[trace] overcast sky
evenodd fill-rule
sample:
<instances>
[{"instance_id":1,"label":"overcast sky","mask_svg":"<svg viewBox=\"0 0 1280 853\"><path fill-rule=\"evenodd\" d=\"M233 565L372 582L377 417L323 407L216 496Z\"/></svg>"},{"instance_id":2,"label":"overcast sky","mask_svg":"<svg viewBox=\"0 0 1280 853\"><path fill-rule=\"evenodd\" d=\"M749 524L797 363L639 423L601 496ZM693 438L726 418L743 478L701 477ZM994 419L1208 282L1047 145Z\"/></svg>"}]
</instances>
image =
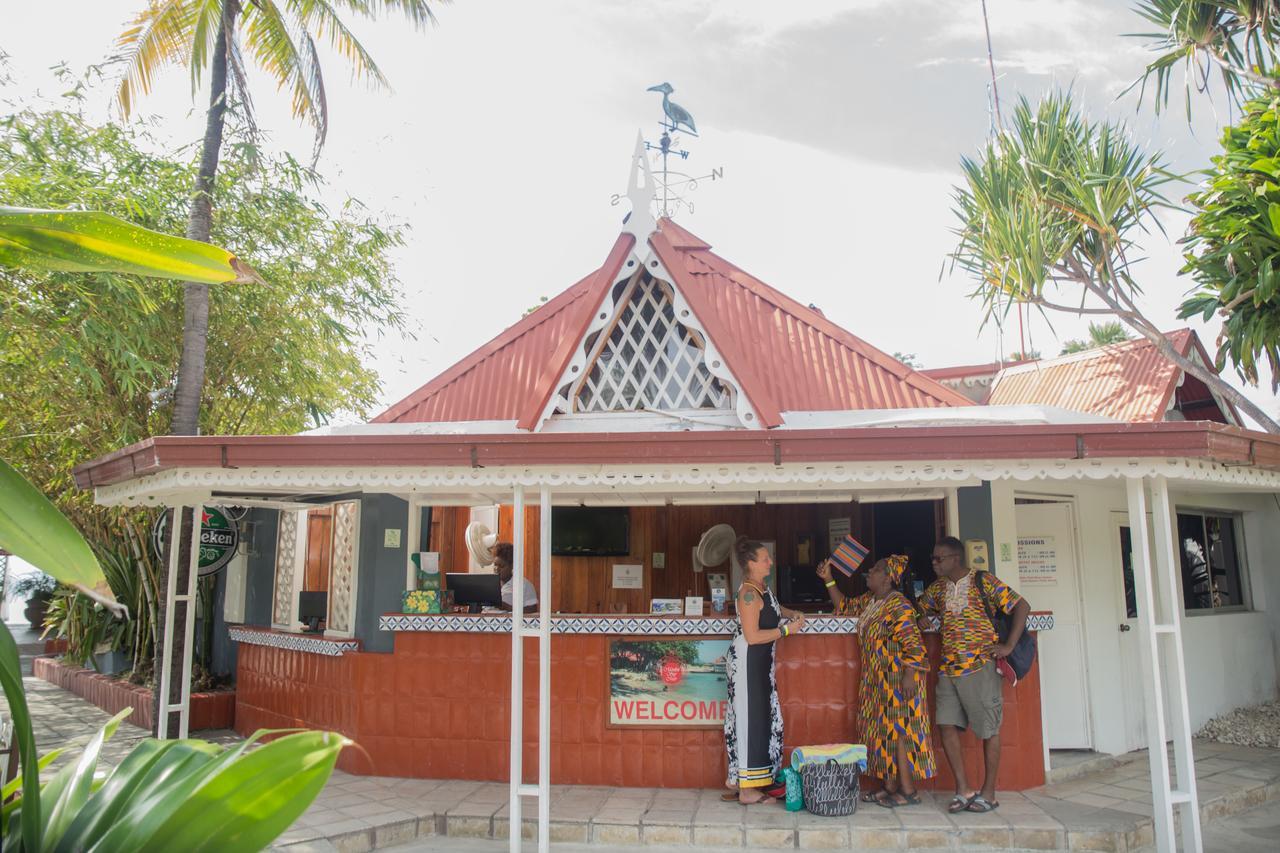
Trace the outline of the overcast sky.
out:
<instances>
[{"instance_id":1,"label":"overcast sky","mask_svg":"<svg viewBox=\"0 0 1280 853\"><path fill-rule=\"evenodd\" d=\"M746 0L523 0L461 0L437 9L439 26L418 34L396 19L354 26L395 87L389 94L353 86L337 58L326 57L331 130L319 165L333 188L412 228L396 262L416 340L386 339L371 342L386 404L399 399L512 323L542 296L553 296L603 262L626 210L609 199L624 190L636 130L654 136L661 97L646 88L667 79L696 119L701 138L685 139L691 175L724 168L724 181L703 182L678 220L724 257L885 350L913 353L928 367L986 361L1018 348L1017 329L979 331L980 311L963 276L939 275L953 243L950 199L961 155L973 154L988 134L988 74L979 0L812 0L783 3ZM1179 108L1159 116L1122 93L1150 59L1140 42L1120 34L1147 29L1125 0L989 0L993 44L1005 110L1019 93L1034 99L1052 86L1072 86L1094 115L1125 119L1141 142L1166 150L1180 169L1202 167L1216 148L1218 115L1200 101L1193 133ZM115 35L144 0L45 0L6 10L0 49L10 54L8 98L31 104L61 91L48 68L63 60L76 70L109 57ZM1148 314L1165 328L1177 327L1175 308L1185 289L1177 247L1159 233L1146 241L1142 278ZM193 103L186 73L174 69L142 106L175 145L199 139L205 93ZM311 133L289 120L288 104L258 77L254 101L271 147L309 156ZM1032 346L1052 356L1065 338L1082 336L1086 321L1057 316L1055 333L1039 318L1031 323ZM113 118L104 89L90 96L90 114ZM1187 218L1173 213L1165 219L1171 239L1182 235ZM1276 399L1266 390L1250 394L1276 412ZM1211 349L1217 330L1197 327Z\"/></svg>"}]
</instances>

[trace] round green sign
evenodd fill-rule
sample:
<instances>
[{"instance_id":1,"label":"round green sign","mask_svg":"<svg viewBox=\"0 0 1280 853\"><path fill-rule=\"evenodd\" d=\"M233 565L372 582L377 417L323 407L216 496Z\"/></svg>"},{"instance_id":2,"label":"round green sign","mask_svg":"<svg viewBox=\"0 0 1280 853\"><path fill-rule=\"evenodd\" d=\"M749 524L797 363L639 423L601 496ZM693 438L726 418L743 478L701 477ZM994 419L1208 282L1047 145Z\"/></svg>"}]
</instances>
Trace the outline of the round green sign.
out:
<instances>
[{"instance_id":1,"label":"round green sign","mask_svg":"<svg viewBox=\"0 0 1280 853\"><path fill-rule=\"evenodd\" d=\"M200 549L198 565L198 575L203 576L214 574L225 566L235 554L239 539L239 531L235 522L219 507L205 506L203 510L200 538ZM152 535L152 546L158 558L162 558L168 513L161 513L153 526Z\"/></svg>"}]
</instances>

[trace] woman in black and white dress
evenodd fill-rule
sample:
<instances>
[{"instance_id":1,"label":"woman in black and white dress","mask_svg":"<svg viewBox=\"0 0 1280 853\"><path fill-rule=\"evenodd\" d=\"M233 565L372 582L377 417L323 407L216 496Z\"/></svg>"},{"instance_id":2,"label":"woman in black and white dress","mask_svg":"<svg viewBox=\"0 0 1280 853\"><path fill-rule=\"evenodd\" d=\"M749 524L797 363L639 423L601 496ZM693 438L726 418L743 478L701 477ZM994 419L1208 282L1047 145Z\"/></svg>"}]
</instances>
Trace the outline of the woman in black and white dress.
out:
<instances>
[{"instance_id":1,"label":"woman in black and white dress","mask_svg":"<svg viewBox=\"0 0 1280 853\"><path fill-rule=\"evenodd\" d=\"M724 727L728 761L727 788L736 789L739 802L749 804L774 802L763 791L774 783L780 768L783 740L783 722L776 687L774 660L774 642L802 629L805 621L803 614L782 608L766 582L773 565L768 552L760 542L740 536L734 546L735 554L744 570L744 581L737 595L738 621L726 659L728 702Z\"/></svg>"}]
</instances>

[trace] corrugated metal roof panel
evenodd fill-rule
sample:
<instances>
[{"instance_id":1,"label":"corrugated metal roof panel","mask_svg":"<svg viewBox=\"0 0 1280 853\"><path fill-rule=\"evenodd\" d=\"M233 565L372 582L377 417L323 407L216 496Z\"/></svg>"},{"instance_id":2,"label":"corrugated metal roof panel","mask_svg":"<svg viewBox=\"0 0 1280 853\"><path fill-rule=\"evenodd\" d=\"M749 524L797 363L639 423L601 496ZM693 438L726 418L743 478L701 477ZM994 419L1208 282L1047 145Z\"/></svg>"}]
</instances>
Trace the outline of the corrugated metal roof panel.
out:
<instances>
[{"instance_id":1,"label":"corrugated metal roof panel","mask_svg":"<svg viewBox=\"0 0 1280 853\"><path fill-rule=\"evenodd\" d=\"M752 403L765 426L779 425L782 411L916 408L971 404L966 398L903 364L709 251L709 245L670 221L664 219L651 241ZM563 368L565 340L578 340L603 282L631 245L621 237L605 265L374 419L378 422L442 422L514 418L531 425Z\"/></svg>"},{"instance_id":2,"label":"corrugated metal roof panel","mask_svg":"<svg viewBox=\"0 0 1280 853\"><path fill-rule=\"evenodd\" d=\"M1047 361L1033 362L1005 369L997 376L988 401L991 406L1024 404L1056 406L1130 422L1154 422L1163 420L1182 371L1159 353L1154 344L1144 339L1103 347ZM1198 343L1191 329L1180 329L1167 335L1179 353L1188 354Z\"/></svg>"}]
</instances>

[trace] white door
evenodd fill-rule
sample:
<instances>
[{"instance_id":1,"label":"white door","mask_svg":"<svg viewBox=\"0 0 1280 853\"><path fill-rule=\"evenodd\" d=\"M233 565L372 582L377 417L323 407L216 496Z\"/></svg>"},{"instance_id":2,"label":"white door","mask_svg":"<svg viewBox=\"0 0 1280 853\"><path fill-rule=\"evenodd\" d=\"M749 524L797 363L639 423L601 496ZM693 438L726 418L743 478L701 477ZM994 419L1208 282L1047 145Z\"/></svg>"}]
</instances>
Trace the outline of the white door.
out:
<instances>
[{"instance_id":1,"label":"white door","mask_svg":"<svg viewBox=\"0 0 1280 853\"><path fill-rule=\"evenodd\" d=\"M1113 569L1112 576L1120 587L1119 610L1117 617L1120 639L1119 646L1122 671L1129 676L1122 680L1121 691L1124 708L1124 746L1129 751L1146 748L1144 679L1142 669L1136 594L1133 568L1128 513L1112 512L1111 548ZM1154 538L1149 544L1149 559L1155 564ZM1165 682L1165 708L1169 707L1168 686ZM1148 513L1148 530L1152 530L1151 518Z\"/></svg>"},{"instance_id":2,"label":"white door","mask_svg":"<svg viewBox=\"0 0 1280 853\"><path fill-rule=\"evenodd\" d=\"M1092 749L1081 596L1081 574L1077 559L1073 505L1065 502L1017 504L1015 510L1018 542L1019 590L1029 601L1033 610L1051 610L1054 615L1054 628L1038 635L1042 701L1046 742L1049 749Z\"/></svg>"}]
</instances>

